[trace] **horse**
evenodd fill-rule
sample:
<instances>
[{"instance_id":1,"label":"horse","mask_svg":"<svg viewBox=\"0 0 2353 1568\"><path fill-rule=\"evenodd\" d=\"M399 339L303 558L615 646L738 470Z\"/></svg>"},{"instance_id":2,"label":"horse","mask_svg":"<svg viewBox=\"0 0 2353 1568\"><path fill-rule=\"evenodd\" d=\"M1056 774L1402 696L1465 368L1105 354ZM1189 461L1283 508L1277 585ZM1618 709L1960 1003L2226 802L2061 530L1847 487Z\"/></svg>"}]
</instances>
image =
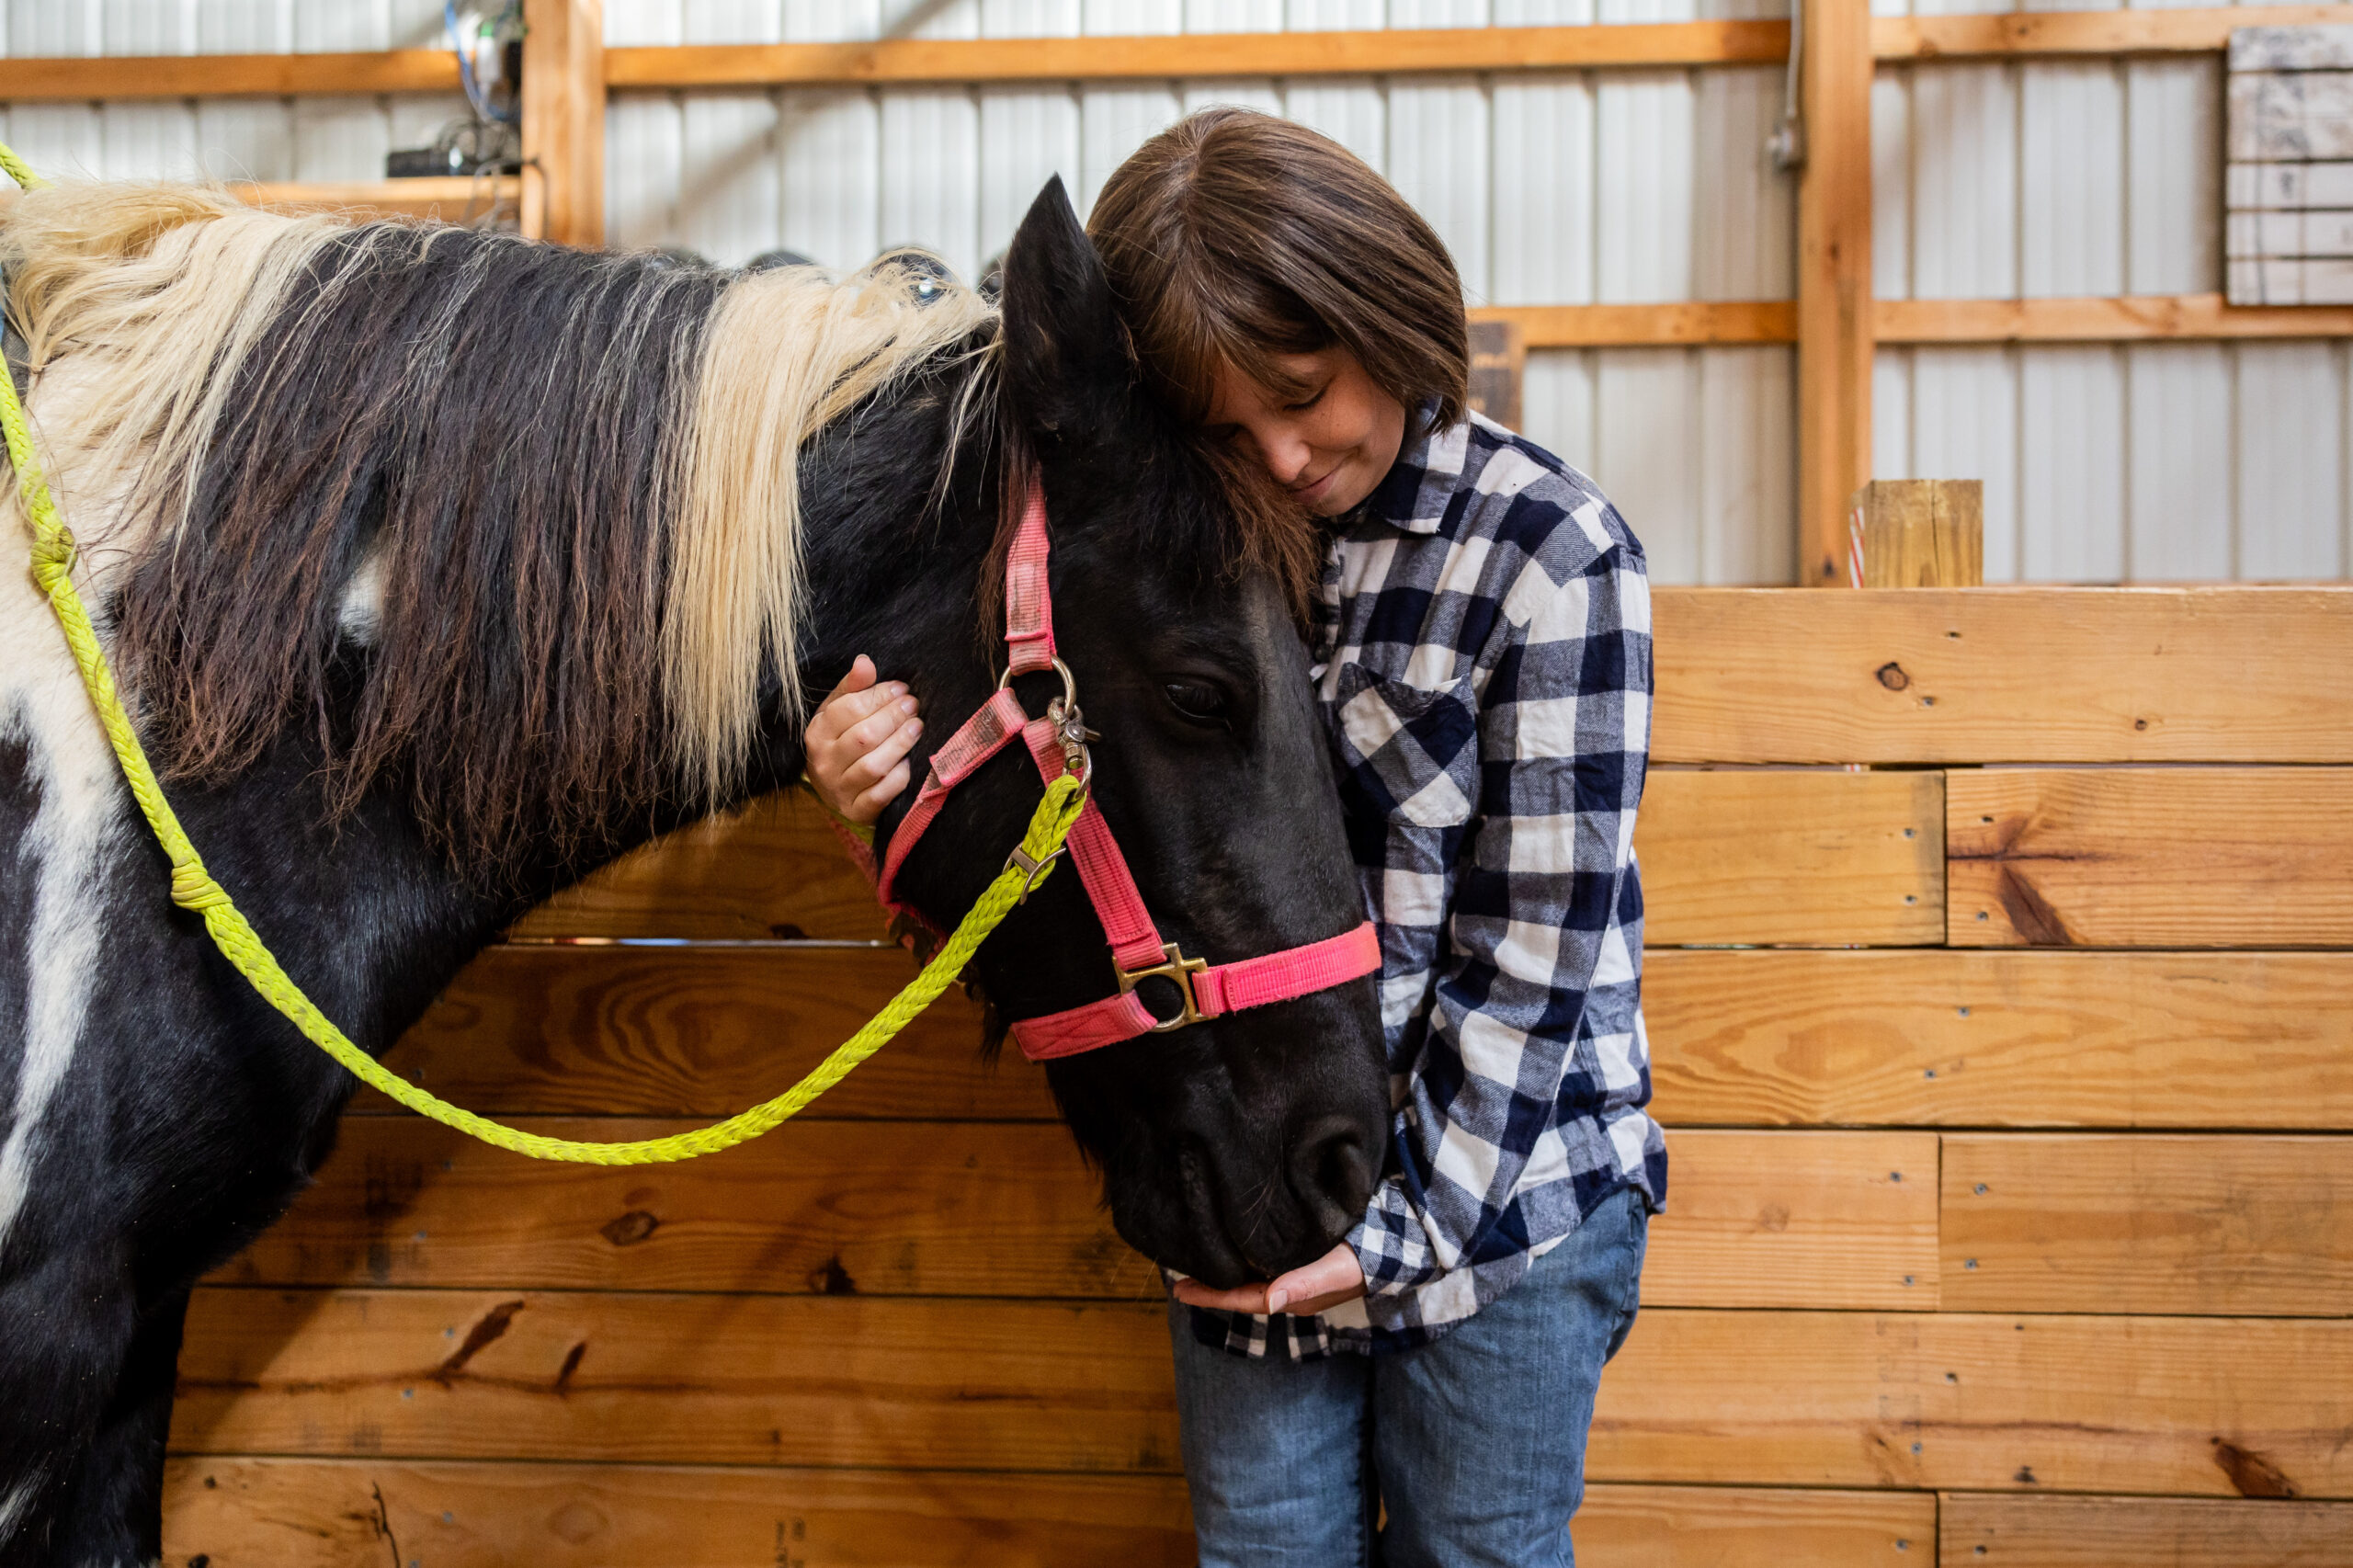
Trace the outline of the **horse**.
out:
<instances>
[{"instance_id":1,"label":"horse","mask_svg":"<svg viewBox=\"0 0 2353 1568\"><path fill-rule=\"evenodd\" d=\"M370 1055L387 1050L460 968L530 904L650 837L797 779L805 712L862 651L949 716L990 700L1008 544L1033 486L1047 502L1060 650L1085 691L1094 794L1158 926L1189 952L1231 960L1329 938L1364 921L1299 628L1322 556L1313 529L1143 392L1108 281L1057 179L1043 189L1009 246L995 296L958 284L927 258L888 258L839 280L806 267L733 272L440 227L268 214L196 187L81 186L33 190L0 220L15 366L63 512L80 538L75 578L188 834L296 983ZM0 583L0 1565L155 1561L176 1359L191 1284L277 1220L330 1153L354 1081L261 1000L168 894L169 867L130 798L48 605L20 569ZM1320 1256L1353 1224L1381 1168L1391 1108L1375 982L1362 979L1050 1062L1049 1081L1122 1237L1156 1263L1224 1285ZM1105 997L1104 934L1078 876L1048 876L981 948L967 972L1000 1029ZM997 872L1040 801L1038 768L1015 746L946 799L897 881L915 915L951 926ZM1014 682L1032 704L1052 689L1044 672Z\"/></svg>"}]
</instances>

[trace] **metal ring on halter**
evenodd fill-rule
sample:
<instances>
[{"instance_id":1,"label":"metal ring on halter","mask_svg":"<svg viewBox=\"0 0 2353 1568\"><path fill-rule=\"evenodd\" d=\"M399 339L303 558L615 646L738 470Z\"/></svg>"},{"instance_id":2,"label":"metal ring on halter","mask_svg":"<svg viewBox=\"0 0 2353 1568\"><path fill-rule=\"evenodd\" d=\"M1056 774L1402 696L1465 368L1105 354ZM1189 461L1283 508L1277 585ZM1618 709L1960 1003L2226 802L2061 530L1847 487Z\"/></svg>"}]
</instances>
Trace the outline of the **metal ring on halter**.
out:
<instances>
[{"instance_id":1,"label":"metal ring on halter","mask_svg":"<svg viewBox=\"0 0 2353 1568\"><path fill-rule=\"evenodd\" d=\"M1063 686L1063 701L1074 709L1076 705L1076 686L1074 675L1066 664L1058 657L1051 659L1051 668L1061 676ZM1001 690L1008 686L1017 672L1009 665L997 683L997 688Z\"/></svg>"}]
</instances>

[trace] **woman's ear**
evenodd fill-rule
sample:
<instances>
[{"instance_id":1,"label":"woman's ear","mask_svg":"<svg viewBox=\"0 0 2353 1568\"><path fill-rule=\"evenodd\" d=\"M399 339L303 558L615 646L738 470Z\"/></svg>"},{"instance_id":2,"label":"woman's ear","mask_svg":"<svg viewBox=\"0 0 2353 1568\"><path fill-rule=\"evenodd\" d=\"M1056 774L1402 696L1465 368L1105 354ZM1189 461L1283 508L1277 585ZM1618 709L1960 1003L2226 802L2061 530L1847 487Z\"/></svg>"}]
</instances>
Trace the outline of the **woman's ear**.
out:
<instances>
[{"instance_id":1,"label":"woman's ear","mask_svg":"<svg viewBox=\"0 0 2353 1568\"><path fill-rule=\"evenodd\" d=\"M1134 369L1105 269L1056 175L1043 188L1014 235L1004 263L1003 326L1005 384L1016 415L1040 441L1074 442L1086 439L1119 417L1134 379Z\"/></svg>"}]
</instances>

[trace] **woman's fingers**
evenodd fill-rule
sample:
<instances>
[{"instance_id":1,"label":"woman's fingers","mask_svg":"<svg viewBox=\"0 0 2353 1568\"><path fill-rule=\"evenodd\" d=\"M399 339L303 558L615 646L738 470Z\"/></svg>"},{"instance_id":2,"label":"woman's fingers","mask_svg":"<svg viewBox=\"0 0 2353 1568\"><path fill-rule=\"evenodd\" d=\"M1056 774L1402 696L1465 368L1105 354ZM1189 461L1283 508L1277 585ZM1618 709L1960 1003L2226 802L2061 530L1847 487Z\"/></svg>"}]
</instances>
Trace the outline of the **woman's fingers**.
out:
<instances>
[{"instance_id":1,"label":"woman's fingers","mask_svg":"<svg viewBox=\"0 0 2353 1568\"><path fill-rule=\"evenodd\" d=\"M1201 1308L1258 1314L1267 1312L1267 1286L1262 1281L1227 1290L1219 1290L1208 1287L1194 1279L1184 1279L1176 1284L1174 1293L1179 1301L1188 1305Z\"/></svg>"},{"instance_id":2,"label":"woman's fingers","mask_svg":"<svg viewBox=\"0 0 2353 1568\"><path fill-rule=\"evenodd\" d=\"M841 756L852 758L840 768L840 784L845 790L865 793L895 770L921 736L921 722L911 718L899 722L895 728L882 730L880 740L847 739L836 744Z\"/></svg>"}]
</instances>

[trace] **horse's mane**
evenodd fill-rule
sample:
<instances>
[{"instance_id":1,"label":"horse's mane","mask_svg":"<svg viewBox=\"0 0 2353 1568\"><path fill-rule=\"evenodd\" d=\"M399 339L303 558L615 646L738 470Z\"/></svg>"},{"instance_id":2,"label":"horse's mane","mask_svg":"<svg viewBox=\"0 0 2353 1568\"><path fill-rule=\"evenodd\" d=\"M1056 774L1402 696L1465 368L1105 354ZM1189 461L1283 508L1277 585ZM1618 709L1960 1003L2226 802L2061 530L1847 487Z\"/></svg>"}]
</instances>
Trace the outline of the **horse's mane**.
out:
<instances>
[{"instance_id":1,"label":"horse's mane","mask_svg":"<svg viewBox=\"0 0 2353 1568\"><path fill-rule=\"evenodd\" d=\"M294 722L313 727L338 808L385 777L405 778L429 829L467 860L499 868L528 842L579 850L619 819L692 807L740 787L756 736L764 676L798 700L794 642L801 555L797 453L805 438L897 379L995 342L994 309L977 294L889 258L839 283L803 267L747 275L551 247L458 230L266 214L190 187L85 186L36 190L0 220L10 315L28 342L39 433L69 522L109 558L104 599L118 670L171 775L216 779L252 764Z\"/></svg>"}]
</instances>

